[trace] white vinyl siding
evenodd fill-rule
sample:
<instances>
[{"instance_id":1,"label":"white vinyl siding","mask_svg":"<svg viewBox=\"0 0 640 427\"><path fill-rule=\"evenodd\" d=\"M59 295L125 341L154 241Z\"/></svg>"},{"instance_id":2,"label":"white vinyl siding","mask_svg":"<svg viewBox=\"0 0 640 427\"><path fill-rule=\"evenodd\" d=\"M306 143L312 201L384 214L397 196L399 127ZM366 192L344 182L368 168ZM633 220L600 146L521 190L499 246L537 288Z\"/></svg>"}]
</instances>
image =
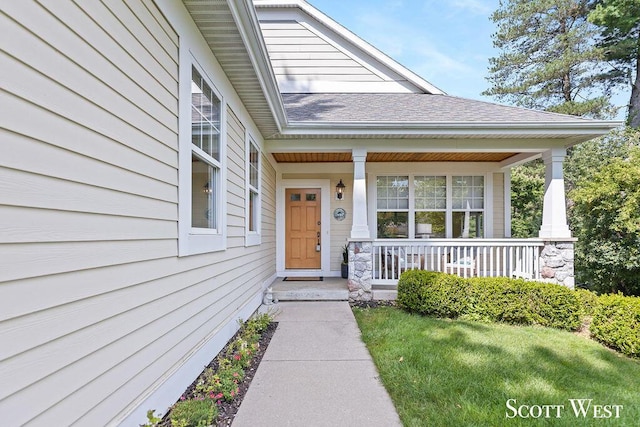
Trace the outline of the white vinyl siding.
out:
<instances>
[{"instance_id":1,"label":"white vinyl siding","mask_svg":"<svg viewBox=\"0 0 640 427\"><path fill-rule=\"evenodd\" d=\"M344 40L336 37L314 21L296 22L293 17L283 18L263 10L259 9L260 24L271 62L281 90L285 92L351 92L356 91L389 92L410 92L406 80L376 61L351 46Z\"/></svg>"},{"instance_id":2,"label":"white vinyl siding","mask_svg":"<svg viewBox=\"0 0 640 427\"><path fill-rule=\"evenodd\" d=\"M498 238L504 238L505 234L504 229L505 213L504 204L505 206L504 195L504 173L493 173L493 180L493 237Z\"/></svg>"},{"instance_id":3,"label":"white vinyl siding","mask_svg":"<svg viewBox=\"0 0 640 427\"><path fill-rule=\"evenodd\" d=\"M126 425L140 425L147 409L165 410L195 377L174 375L212 341L210 360L237 327L238 313L250 313L259 299L264 283L275 275L275 170L263 156L261 246L244 247L244 127L255 126L238 101L234 111L243 111L241 116L228 118L228 127L239 127L240 138L228 130L229 198L227 206L229 235L226 251L178 258L178 45L185 37L196 43L201 37L194 26L182 25L180 37L152 2L140 0L80 1L4 2L0 22L7 37L1 39L0 70L2 77L0 128L0 376L0 412L11 425L104 425L121 423L133 410L142 415ZM224 96L238 100L210 52L202 65L223 84ZM173 386L158 398L154 393L170 378ZM249 263L252 269L239 276L238 272Z\"/></svg>"}]
</instances>

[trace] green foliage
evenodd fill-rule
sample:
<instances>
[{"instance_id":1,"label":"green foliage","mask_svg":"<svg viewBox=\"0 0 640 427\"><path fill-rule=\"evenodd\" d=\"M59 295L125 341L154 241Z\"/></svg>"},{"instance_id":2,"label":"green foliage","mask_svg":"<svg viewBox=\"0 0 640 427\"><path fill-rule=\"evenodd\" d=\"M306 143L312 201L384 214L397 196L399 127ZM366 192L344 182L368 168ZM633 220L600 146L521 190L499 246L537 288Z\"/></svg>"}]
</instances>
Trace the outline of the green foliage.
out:
<instances>
[{"instance_id":1,"label":"green foliage","mask_svg":"<svg viewBox=\"0 0 640 427\"><path fill-rule=\"evenodd\" d=\"M455 275L417 270L411 270L402 274L399 281L397 302L399 307L410 311L433 316L529 325L538 325L574 331L580 327L582 310L579 299L572 290L559 285L505 278L462 278Z\"/></svg>"},{"instance_id":2,"label":"green foliage","mask_svg":"<svg viewBox=\"0 0 640 427\"><path fill-rule=\"evenodd\" d=\"M218 415L216 402L224 401L234 401L239 391L239 384L244 378L245 373L243 368L250 366L254 354L259 348L259 340L273 320L273 315L269 312L255 315L241 325L238 335L227 347L223 354L218 355L218 369L208 368L199 376L192 399L185 399L186 395L171 409L170 416L172 427L209 426Z\"/></svg>"},{"instance_id":3,"label":"green foliage","mask_svg":"<svg viewBox=\"0 0 640 427\"><path fill-rule=\"evenodd\" d=\"M599 44L605 53L606 59L615 66L602 76L614 84L632 88L629 105L628 118L628 123L631 127L640 128L640 76L637 72L640 59L640 0L598 0L595 7L588 16L589 20L599 26L601 30L601 37Z\"/></svg>"},{"instance_id":4,"label":"green foliage","mask_svg":"<svg viewBox=\"0 0 640 427\"><path fill-rule=\"evenodd\" d=\"M598 295L588 290L579 288L575 290L575 294L580 303L582 317L593 316L597 307L599 303Z\"/></svg>"},{"instance_id":5,"label":"green foliage","mask_svg":"<svg viewBox=\"0 0 640 427\"><path fill-rule=\"evenodd\" d=\"M626 297L620 294L613 294L609 295L603 295L599 297L598 305L595 311L590 329L592 336L606 345L616 349L629 356L636 357L640 357L640 298L636 297Z\"/></svg>"},{"instance_id":6,"label":"green foliage","mask_svg":"<svg viewBox=\"0 0 640 427\"><path fill-rule=\"evenodd\" d=\"M574 202L572 213L576 219L574 229L579 240L576 261L580 275L579 279L587 279L590 288L602 292L622 292L628 295L640 295L640 132L633 132L635 139L628 140L630 147L626 158L616 158L604 165L586 181L581 181L579 187L570 194Z\"/></svg>"},{"instance_id":7,"label":"green foliage","mask_svg":"<svg viewBox=\"0 0 640 427\"><path fill-rule=\"evenodd\" d=\"M170 417L172 427L206 427L211 425L217 416L218 411L216 406L212 399L205 399L201 400L186 400L178 402L172 409Z\"/></svg>"},{"instance_id":8,"label":"green foliage","mask_svg":"<svg viewBox=\"0 0 640 427\"><path fill-rule=\"evenodd\" d=\"M537 237L542 221L542 209L544 193L545 174L544 165L540 159L520 166L515 167L511 170L512 214L512 236L515 238L522 238Z\"/></svg>"},{"instance_id":9,"label":"green foliage","mask_svg":"<svg viewBox=\"0 0 640 427\"><path fill-rule=\"evenodd\" d=\"M152 409L147 411L146 415L148 422L144 424L141 424L140 427L152 427L154 426L162 420L162 418L156 416L155 414L155 410Z\"/></svg>"},{"instance_id":10,"label":"green foliage","mask_svg":"<svg viewBox=\"0 0 640 427\"><path fill-rule=\"evenodd\" d=\"M598 29L587 21L589 0L511 0L502 2L491 18L497 24L498 30L493 36L494 46L501 51L499 57L490 59L489 80L491 87L483 93L526 108L540 109L581 116L588 116L600 118L610 116L612 112L610 103L609 82L599 76L604 70L603 52L592 43Z\"/></svg>"}]
</instances>

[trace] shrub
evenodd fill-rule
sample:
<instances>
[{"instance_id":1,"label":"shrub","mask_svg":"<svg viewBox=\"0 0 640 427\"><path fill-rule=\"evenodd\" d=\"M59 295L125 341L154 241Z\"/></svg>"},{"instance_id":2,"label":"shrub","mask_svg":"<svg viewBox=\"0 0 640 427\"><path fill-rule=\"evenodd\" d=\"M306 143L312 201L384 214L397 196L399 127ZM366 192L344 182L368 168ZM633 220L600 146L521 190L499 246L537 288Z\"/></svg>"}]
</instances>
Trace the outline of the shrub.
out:
<instances>
[{"instance_id":1,"label":"shrub","mask_svg":"<svg viewBox=\"0 0 640 427\"><path fill-rule=\"evenodd\" d=\"M218 414L217 408L214 402L210 399L205 399L201 400L186 400L178 402L171 411L170 415L171 425L174 427L203 427L210 426L216 418Z\"/></svg>"},{"instance_id":2,"label":"shrub","mask_svg":"<svg viewBox=\"0 0 640 427\"><path fill-rule=\"evenodd\" d=\"M606 345L618 350L622 353L634 357L640 357L640 297L630 297L619 294L612 294L599 296L599 301L594 313L590 330L593 337Z\"/></svg>"},{"instance_id":3,"label":"shrub","mask_svg":"<svg viewBox=\"0 0 640 427\"><path fill-rule=\"evenodd\" d=\"M505 278L462 278L455 275L417 270L404 272L399 280L397 302L399 306L409 311L442 317L501 322L529 325L534 324L570 330L578 329L581 324L581 302L572 290L559 285Z\"/></svg>"},{"instance_id":4,"label":"shrub","mask_svg":"<svg viewBox=\"0 0 640 427\"><path fill-rule=\"evenodd\" d=\"M583 316L593 316L594 313L598 304L598 295L586 289L577 288L575 291L576 296L580 302Z\"/></svg>"}]
</instances>

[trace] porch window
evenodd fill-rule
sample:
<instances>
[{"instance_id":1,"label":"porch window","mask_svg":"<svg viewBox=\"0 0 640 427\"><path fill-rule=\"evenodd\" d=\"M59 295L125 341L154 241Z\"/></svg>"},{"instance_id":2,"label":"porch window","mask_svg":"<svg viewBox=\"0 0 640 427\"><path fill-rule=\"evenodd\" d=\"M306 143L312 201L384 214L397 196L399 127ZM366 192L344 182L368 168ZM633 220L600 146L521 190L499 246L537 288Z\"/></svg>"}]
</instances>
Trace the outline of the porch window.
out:
<instances>
[{"instance_id":1,"label":"porch window","mask_svg":"<svg viewBox=\"0 0 640 427\"><path fill-rule=\"evenodd\" d=\"M378 237L383 238L404 238L408 237L409 212L409 176L381 176L377 178L377 215Z\"/></svg>"},{"instance_id":2,"label":"porch window","mask_svg":"<svg viewBox=\"0 0 640 427\"><path fill-rule=\"evenodd\" d=\"M430 176L417 175L413 176L378 176L376 181L377 225L377 238L431 238L460 237L477 238L484 237L485 181L484 176Z\"/></svg>"},{"instance_id":3,"label":"porch window","mask_svg":"<svg viewBox=\"0 0 640 427\"><path fill-rule=\"evenodd\" d=\"M414 176L415 220L415 237L419 238L438 237L442 238L446 237L446 204L447 196L445 176Z\"/></svg>"},{"instance_id":4,"label":"porch window","mask_svg":"<svg viewBox=\"0 0 640 427\"><path fill-rule=\"evenodd\" d=\"M198 228L217 230L219 226L219 199L220 195L219 172L221 167L220 160L220 101L195 67L192 67L191 102L191 111L192 171L192 186L191 227Z\"/></svg>"},{"instance_id":5,"label":"porch window","mask_svg":"<svg viewBox=\"0 0 640 427\"><path fill-rule=\"evenodd\" d=\"M454 176L452 180L452 202L453 238L480 238L484 236L484 176Z\"/></svg>"}]
</instances>

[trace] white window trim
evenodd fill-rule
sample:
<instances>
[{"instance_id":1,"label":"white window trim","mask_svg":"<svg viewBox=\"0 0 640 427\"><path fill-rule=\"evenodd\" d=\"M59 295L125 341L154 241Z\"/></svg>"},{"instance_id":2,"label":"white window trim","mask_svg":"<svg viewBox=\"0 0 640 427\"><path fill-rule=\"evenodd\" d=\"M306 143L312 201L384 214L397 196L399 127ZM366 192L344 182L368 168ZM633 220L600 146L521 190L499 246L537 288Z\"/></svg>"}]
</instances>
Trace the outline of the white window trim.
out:
<instances>
[{"instance_id":1,"label":"white window trim","mask_svg":"<svg viewBox=\"0 0 640 427\"><path fill-rule=\"evenodd\" d=\"M262 151L256 140L247 130L245 133L245 184L245 242L245 246L255 246L261 244L262 203ZM250 183L250 148L252 144L258 152L258 188L253 188ZM250 195L252 188L257 194L257 202L255 207L256 213L256 231L250 231Z\"/></svg>"},{"instance_id":2,"label":"white window trim","mask_svg":"<svg viewBox=\"0 0 640 427\"><path fill-rule=\"evenodd\" d=\"M224 98L215 84L211 76L181 39L180 47L178 121L179 130L178 147L178 255L185 256L226 250L227 232L226 208L227 204L227 123L226 103ZM219 198L216 203L217 229L213 230L191 227L192 215L192 176L191 158L194 148L191 139L191 76L192 66L196 68L220 101L220 141Z\"/></svg>"},{"instance_id":3,"label":"white window trim","mask_svg":"<svg viewBox=\"0 0 640 427\"><path fill-rule=\"evenodd\" d=\"M370 206L372 206L371 215L372 223L370 227L372 238L377 239L377 213L385 210L378 210L377 205L377 187L376 182L378 176L408 176L409 180L409 199L408 220L415 225L415 198L413 195L415 190L413 181L415 176L446 176L447 191L446 210L444 210L447 219L446 223L445 238L449 239L453 239L453 227L452 220L453 212L460 211L457 209L453 209L453 200L452 192L454 176L484 176L484 210L477 209L472 211L477 212L482 211L484 216L484 238L493 235L493 211L492 207L493 203L493 177L492 173L465 172L455 173L441 173L427 174L422 172L400 173L389 172L385 173L376 172L370 175L370 194L373 194L372 200ZM407 239L415 239L415 227L408 226L408 235ZM394 211L402 212L407 211L404 209L399 209Z\"/></svg>"}]
</instances>

